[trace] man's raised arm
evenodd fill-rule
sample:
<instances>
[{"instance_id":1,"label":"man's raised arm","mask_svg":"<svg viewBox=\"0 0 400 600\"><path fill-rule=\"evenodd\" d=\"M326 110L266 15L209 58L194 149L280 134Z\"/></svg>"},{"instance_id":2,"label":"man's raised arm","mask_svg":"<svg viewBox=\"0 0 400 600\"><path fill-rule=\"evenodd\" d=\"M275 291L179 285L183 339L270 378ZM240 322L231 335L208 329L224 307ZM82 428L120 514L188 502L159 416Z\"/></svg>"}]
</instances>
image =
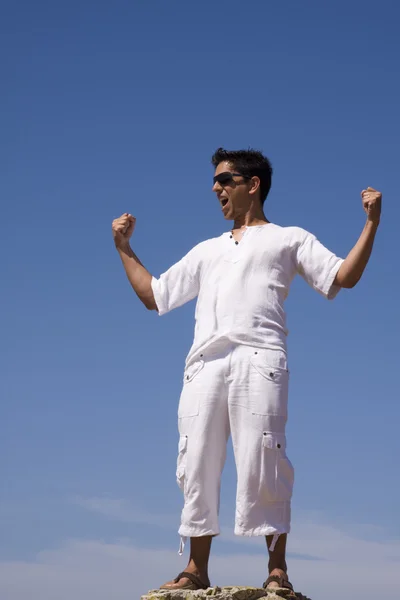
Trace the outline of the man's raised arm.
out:
<instances>
[{"instance_id":1,"label":"man's raised arm","mask_svg":"<svg viewBox=\"0 0 400 600\"><path fill-rule=\"evenodd\" d=\"M155 300L151 284L152 280L152 276L143 265L139 259L132 250L129 242L135 227L136 220L131 214L125 213L122 216L114 220L112 224L112 231L115 245L123 264L128 279L137 295L148 310L157 310L157 306Z\"/></svg>"},{"instance_id":2,"label":"man's raised arm","mask_svg":"<svg viewBox=\"0 0 400 600\"><path fill-rule=\"evenodd\" d=\"M334 284L344 288L352 288L358 283L366 267L370 257L376 233L380 222L382 194L378 191L369 187L365 190L363 190L361 195L364 209L367 215L367 222L359 239L346 258L340 268L336 276Z\"/></svg>"}]
</instances>

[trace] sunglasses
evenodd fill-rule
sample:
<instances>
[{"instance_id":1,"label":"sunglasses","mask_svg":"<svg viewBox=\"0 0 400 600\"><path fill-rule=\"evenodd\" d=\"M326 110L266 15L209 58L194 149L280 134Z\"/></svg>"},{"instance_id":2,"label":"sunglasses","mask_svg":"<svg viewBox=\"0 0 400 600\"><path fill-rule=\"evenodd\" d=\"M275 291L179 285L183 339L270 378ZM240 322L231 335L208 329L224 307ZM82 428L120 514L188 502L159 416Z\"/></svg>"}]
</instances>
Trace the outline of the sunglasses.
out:
<instances>
[{"instance_id":1,"label":"sunglasses","mask_svg":"<svg viewBox=\"0 0 400 600\"><path fill-rule=\"evenodd\" d=\"M241 177L245 179L251 179L251 177L238 173L227 172L223 172L213 177L213 184L218 183L221 185L225 185L230 183L235 182L234 177Z\"/></svg>"}]
</instances>

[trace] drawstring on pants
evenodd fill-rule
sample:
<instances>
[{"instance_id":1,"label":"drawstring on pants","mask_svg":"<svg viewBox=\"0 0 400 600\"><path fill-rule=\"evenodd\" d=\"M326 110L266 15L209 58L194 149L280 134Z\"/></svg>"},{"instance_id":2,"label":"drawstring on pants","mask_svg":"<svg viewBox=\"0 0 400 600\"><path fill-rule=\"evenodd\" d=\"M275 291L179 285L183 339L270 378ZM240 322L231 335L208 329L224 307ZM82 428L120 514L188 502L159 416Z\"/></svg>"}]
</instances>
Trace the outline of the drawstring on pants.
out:
<instances>
[{"instance_id":1,"label":"drawstring on pants","mask_svg":"<svg viewBox=\"0 0 400 600\"><path fill-rule=\"evenodd\" d=\"M275 549L276 544L280 536L281 535L276 533L273 537L272 542L269 549L272 553Z\"/></svg>"},{"instance_id":2,"label":"drawstring on pants","mask_svg":"<svg viewBox=\"0 0 400 600\"><path fill-rule=\"evenodd\" d=\"M181 536L180 539L180 544L178 553L180 557L181 556L182 556L185 546L187 539L187 537L185 536Z\"/></svg>"}]
</instances>

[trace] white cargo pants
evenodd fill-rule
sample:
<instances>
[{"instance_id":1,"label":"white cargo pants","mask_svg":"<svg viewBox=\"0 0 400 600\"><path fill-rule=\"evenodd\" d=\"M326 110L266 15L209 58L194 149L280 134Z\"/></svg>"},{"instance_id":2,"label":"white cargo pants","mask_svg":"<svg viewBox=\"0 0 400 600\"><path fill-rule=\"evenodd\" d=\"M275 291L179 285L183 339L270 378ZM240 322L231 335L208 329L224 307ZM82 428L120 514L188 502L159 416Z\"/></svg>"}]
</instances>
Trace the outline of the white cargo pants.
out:
<instances>
[{"instance_id":1,"label":"white cargo pants","mask_svg":"<svg viewBox=\"0 0 400 600\"><path fill-rule=\"evenodd\" d=\"M178 413L180 438L177 465L177 481L184 494L184 504L179 532L181 538L218 535L220 531L218 520L221 475L225 460L227 441L231 433L238 478L236 503L235 534L249 536L274 535L276 540L279 535L290 531L290 506L294 477L293 467L286 455L285 425L287 418L288 384L289 377L285 352L261 349L240 345L230 345L218 351L206 352L186 367Z\"/></svg>"}]
</instances>

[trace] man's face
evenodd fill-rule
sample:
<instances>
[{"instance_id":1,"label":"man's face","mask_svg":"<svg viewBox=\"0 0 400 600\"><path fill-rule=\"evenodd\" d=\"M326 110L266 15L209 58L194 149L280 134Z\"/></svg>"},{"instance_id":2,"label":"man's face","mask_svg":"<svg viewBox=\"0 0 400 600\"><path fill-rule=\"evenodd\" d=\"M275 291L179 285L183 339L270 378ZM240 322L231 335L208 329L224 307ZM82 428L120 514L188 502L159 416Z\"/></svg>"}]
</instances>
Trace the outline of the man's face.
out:
<instances>
[{"instance_id":1,"label":"man's face","mask_svg":"<svg viewBox=\"0 0 400 600\"><path fill-rule=\"evenodd\" d=\"M216 168L214 178L213 190L216 194L221 206L225 220L234 220L248 212L252 199L249 193L249 179L239 174L235 168L227 162L222 162ZM220 177L220 181L217 179Z\"/></svg>"}]
</instances>

